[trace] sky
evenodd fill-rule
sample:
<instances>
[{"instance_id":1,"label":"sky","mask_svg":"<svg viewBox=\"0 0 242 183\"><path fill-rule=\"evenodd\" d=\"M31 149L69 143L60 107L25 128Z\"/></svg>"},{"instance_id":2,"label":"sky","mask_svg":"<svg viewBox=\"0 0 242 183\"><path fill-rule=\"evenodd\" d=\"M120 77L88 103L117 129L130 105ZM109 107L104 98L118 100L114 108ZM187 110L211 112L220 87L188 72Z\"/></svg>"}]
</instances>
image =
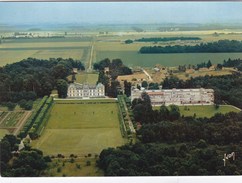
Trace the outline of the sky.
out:
<instances>
[{"instance_id":1,"label":"sky","mask_svg":"<svg viewBox=\"0 0 242 183\"><path fill-rule=\"evenodd\" d=\"M101 24L118 23L116 24L147 23L204 23L231 23L242 22L242 2L0 2L0 24L48 24L63 23L78 24L82 23Z\"/></svg>"}]
</instances>

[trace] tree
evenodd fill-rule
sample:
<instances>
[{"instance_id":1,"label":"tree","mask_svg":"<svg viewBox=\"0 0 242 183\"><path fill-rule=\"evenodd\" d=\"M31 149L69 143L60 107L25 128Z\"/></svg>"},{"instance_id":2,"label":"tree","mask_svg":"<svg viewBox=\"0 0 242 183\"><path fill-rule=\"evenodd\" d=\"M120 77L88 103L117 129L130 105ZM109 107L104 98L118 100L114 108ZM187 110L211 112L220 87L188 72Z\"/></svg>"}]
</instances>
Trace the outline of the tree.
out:
<instances>
[{"instance_id":1,"label":"tree","mask_svg":"<svg viewBox=\"0 0 242 183\"><path fill-rule=\"evenodd\" d=\"M31 100L27 101L24 99L22 99L19 103L20 107L26 110L31 110L33 106L33 101Z\"/></svg>"},{"instance_id":2,"label":"tree","mask_svg":"<svg viewBox=\"0 0 242 183\"><path fill-rule=\"evenodd\" d=\"M210 68L212 65L211 61L209 60L206 65L207 68Z\"/></svg>"},{"instance_id":3,"label":"tree","mask_svg":"<svg viewBox=\"0 0 242 183\"><path fill-rule=\"evenodd\" d=\"M125 44L129 44L133 43L133 40L127 39L129 40L125 40Z\"/></svg>"},{"instance_id":4,"label":"tree","mask_svg":"<svg viewBox=\"0 0 242 183\"><path fill-rule=\"evenodd\" d=\"M178 106L174 105L170 105L170 113L169 111L170 120L172 121L176 120L180 118L180 111Z\"/></svg>"},{"instance_id":5,"label":"tree","mask_svg":"<svg viewBox=\"0 0 242 183\"><path fill-rule=\"evenodd\" d=\"M160 112L159 110L160 114L161 120L165 120L169 119L169 109L163 104L160 108Z\"/></svg>"},{"instance_id":6,"label":"tree","mask_svg":"<svg viewBox=\"0 0 242 183\"><path fill-rule=\"evenodd\" d=\"M38 150L32 149L29 151L23 151L19 154L18 158L14 159L13 162L12 166L10 170L13 177L35 177L40 175L41 171L45 169L47 167L47 163L46 163L42 152Z\"/></svg>"},{"instance_id":7,"label":"tree","mask_svg":"<svg viewBox=\"0 0 242 183\"><path fill-rule=\"evenodd\" d=\"M141 86L147 89L148 85L148 82L146 81L142 81Z\"/></svg>"},{"instance_id":8,"label":"tree","mask_svg":"<svg viewBox=\"0 0 242 183\"><path fill-rule=\"evenodd\" d=\"M137 122L143 121L144 117L144 113L145 109L144 105L141 104L137 104L133 109L134 117L135 121L139 121Z\"/></svg>"},{"instance_id":9,"label":"tree","mask_svg":"<svg viewBox=\"0 0 242 183\"><path fill-rule=\"evenodd\" d=\"M68 85L66 81L62 79L58 79L57 81L57 85L58 97L61 98L66 98L67 96Z\"/></svg>"},{"instance_id":10,"label":"tree","mask_svg":"<svg viewBox=\"0 0 242 183\"><path fill-rule=\"evenodd\" d=\"M6 105L8 109L8 110L13 111L16 105L15 103L9 102L7 103L6 104Z\"/></svg>"},{"instance_id":11,"label":"tree","mask_svg":"<svg viewBox=\"0 0 242 183\"><path fill-rule=\"evenodd\" d=\"M124 82L124 92L128 98L131 94L131 84L129 81L128 83L126 79Z\"/></svg>"},{"instance_id":12,"label":"tree","mask_svg":"<svg viewBox=\"0 0 242 183\"><path fill-rule=\"evenodd\" d=\"M26 110L31 110L33 106L33 102L34 101L30 100L26 102L25 107Z\"/></svg>"},{"instance_id":13,"label":"tree","mask_svg":"<svg viewBox=\"0 0 242 183\"><path fill-rule=\"evenodd\" d=\"M112 97L117 97L118 93L118 88L120 85L120 83L118 81L114 80L115 81L111 81L111 85L108 89L108 95Z\"/></svg>"}]
</instances>

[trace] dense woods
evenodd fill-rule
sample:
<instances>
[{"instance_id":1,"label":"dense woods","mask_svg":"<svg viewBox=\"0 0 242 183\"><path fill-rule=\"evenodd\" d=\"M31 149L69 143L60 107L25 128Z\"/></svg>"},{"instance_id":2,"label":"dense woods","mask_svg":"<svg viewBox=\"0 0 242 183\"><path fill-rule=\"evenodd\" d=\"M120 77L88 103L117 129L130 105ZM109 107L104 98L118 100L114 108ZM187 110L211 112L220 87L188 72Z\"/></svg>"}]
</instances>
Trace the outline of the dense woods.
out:
<instances>
[{"instance_id":1,"label":"dense woods","mask_svg":"<svg viewBox=\"0 0 242 183\"><path fill-rule=\"evenodd\" d=\"M205 141L202 140L194 144L185 143L173 145L173 144L150 143L142 144L144 143L139 143L132 145L126 145L115 149L111 148L103 150L100 155L100 159L98 162L98 166L103 169L106 176L174 176L181 175L179 176L190 175L241 175L241 157L238 157L235 162L231 159L227 160L227 164L224 168L223 161L223 152L229 152L236 151L239 155L242 151L238 145L233 145L230 147L221 147L221 149L211 146L207 146Z\"/></svg>"},{"instance_id":2,"label":"dense woods","mask_svg":"<svg viewBox=\"0 0 242 183\"><path fill-rule=\"evenodd\" d=\"M52 90L58 88L62 88L60 83L65 84L66 77L72 73L72 68L77 68L83 70L85 69L83 65L80 61L74 60L70 58L68 59L57 58L57 59L52 58L48 60L44 60L32 58L28 58L19 62L13 63L0 68L0 103L4 104L4 103L8 102L17 103L24 99L28 101L30 100L34 100L38 97L42 97L46 95L50 95ZM60 97L65 96L61 90L58 90Z\"/></svg>"},{"instance_id":3,"label":"dense woods","mask_svg":"<svg viewBox=\"0 0 242 183\"><path fill-rule=\"evenodd\" d=\"M242 113L229 113L224 115L219 113L211 118L195 118L195 116L185 117L181 116L177 106L170 106L170 108L161 105L160 110L152 110L149 97L145 92L141 98L132 102L132 106L135 120L141 122L142 126L137 132L137 136L140 141L139 143L126 145L116 148L109 148L102 151L98 162L98 166L103 169L106 176L161 176L184 175L241 175L242 161L240 154L242 153L241 147L242 129ZM224 153L230 153L233 152L236 154L236 160L228 159L225 167L223 160ZM137 106L139 112L144 111L137 115Z\"/></svg>"},{"instance_id":4,"label":"dense woods","mask_svg":"<svg viewBox=\"0 0 242 183\"><path fill-rule=\"evenodd\" d=\"M42 151L35 149L33 149L28 146L26 146L24 150L23 150L19 153L12 153L13 151L17 151L18 149L18 145L21 141L14 136L12 135L6 135L0 142L1 151L0 152L0 156L1 170L0 172L2 177L35 177L40 176L42 170L44 170L47 166L47 162L49 162L52 160L47 156L43 156L43 155ZM11 159L11 163L8 163L10 159Z\"/></svg>"},{"instance_id":5,"label":"dense woods","mask_svg":"<svg viewBox=\"0 0 242 183\"><path fill-rule=\"evenodd\" d=\"M242 43L241 41L231 40L220 40L216 42L205 43L201 43L194 46L187 45L181 46L182 45L168 46L163 47L161 46L145 46L140 48L139 52L143 54L156 53L212 53L231 52L242 52Z\"/></svg>"}]
</instances>

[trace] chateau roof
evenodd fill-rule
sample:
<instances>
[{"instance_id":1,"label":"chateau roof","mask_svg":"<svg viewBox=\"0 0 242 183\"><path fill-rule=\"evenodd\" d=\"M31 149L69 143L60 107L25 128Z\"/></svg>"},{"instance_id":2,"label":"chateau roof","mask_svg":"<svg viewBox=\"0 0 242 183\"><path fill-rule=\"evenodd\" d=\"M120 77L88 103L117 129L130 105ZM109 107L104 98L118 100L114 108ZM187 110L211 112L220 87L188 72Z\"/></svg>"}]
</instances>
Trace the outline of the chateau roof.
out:
<instances>
[{"instance_id":1,"label":"chateau roof","mask_svg":"<svg viewBox=\"0 0 242 183\"><path fill-rule=\"evenodd\" d=\"M71 83L69 86L69 88L74 88L82 90L83 89L95 89L100 88L104 86L102 83L98 83L97 85L88 84L88 83L83 84L77 83Z\"/></svg>"}]
</instances>

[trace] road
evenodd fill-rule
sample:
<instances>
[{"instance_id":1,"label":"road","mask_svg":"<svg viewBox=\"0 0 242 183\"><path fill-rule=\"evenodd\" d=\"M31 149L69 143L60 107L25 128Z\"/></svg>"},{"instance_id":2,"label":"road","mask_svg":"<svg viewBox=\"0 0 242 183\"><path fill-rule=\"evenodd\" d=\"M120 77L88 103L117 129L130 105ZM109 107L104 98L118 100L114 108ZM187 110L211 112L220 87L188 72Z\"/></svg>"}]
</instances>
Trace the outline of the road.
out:
<instances>
[{"instance_id":1,"label":"road","mask_svg":"<svg viewBox=\"0 0 242 183\"><path fill-rule=\"evenodd\" d=\"M149 74L145 69L141 68L142 70L148 78L149 80L149 81L153 82L153 80L151 76Z\"/></svg>"},{"instance_id":2,"label":"road","mask_svg":"<svg viewBox=\"0 0 242 183\"><path fill-rule=\"evenodd\" d=\"M95 38L93 38L93 40L91 44L90 57L88 63L87 73L88 72L92 72L93 70L92 66L93 60L94 50Z\"/></svg>"}]
</instances>

